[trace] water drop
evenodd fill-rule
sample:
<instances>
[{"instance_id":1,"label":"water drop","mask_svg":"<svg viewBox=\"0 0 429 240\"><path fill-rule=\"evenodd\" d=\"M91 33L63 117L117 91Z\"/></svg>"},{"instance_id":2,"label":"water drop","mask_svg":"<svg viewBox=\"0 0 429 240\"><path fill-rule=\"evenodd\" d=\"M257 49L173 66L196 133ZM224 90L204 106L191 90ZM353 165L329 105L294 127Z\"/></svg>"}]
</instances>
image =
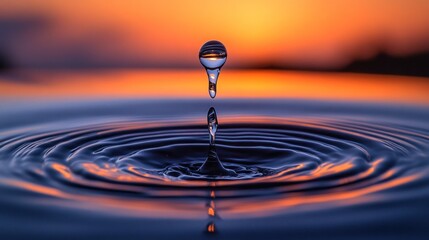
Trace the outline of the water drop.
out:
<instances>
[{"instance_id":1,"label":"water drop","mask_svg":"<svg viewBox=\"0 0 429 240\"><path fill-rule=\"evenodd\" d=\"M227 52L225 46L221 42L214 40L205 43L201 48L199 54L199 58L201 63L205 68L208 76L209 84L209 94L211 98L214 98L216 95L217 82L221 67L225 64L227 57Z\"/></svg>"},{"instance_id":2,"label":"water drop","mask_svg":"<svg viewBox=\"0 0 429 240\"><path fill-rule=\"evenodd\" d=\"M215 145L215 141L216 133L218 126L217 114L216 113L215 108L211 107L208 112L207 115L208 128L209 132L210 141L210 145Z\"/></svg>"}]
</instances>

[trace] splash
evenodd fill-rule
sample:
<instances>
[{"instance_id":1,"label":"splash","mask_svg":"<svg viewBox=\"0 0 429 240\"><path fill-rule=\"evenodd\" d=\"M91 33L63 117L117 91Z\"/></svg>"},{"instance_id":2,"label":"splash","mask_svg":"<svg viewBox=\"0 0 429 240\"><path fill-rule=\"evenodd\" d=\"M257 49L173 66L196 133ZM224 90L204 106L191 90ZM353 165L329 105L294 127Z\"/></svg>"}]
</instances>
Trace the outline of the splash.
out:
<instances>
[{"instance_id":1,"label":"splash","mask_svg":"<svg viewBox=\"0 0 429 240\"><path fill-rule=\"evenodd\" d=\"M215 108L211 107L208 111L207 115L207 119L209 134L209 147L208 156L206 160L203 164L198 170L199 173L206 175L215 177L218 176L233 176L237 174L233 170L229 170L224 167L219 159L217 154L215 145L216 133L218 127L218 123L217 116Z\"/></svg>"}]
</instances>

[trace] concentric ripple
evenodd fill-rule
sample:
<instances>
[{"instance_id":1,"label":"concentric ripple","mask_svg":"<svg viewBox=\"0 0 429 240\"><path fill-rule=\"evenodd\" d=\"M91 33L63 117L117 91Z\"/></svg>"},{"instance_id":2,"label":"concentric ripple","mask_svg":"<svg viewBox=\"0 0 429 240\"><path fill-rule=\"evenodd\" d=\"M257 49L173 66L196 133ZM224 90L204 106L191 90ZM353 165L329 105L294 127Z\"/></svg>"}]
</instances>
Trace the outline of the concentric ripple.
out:
<instances>
[{"instance_id":1,"label":"concentric ripple","mask_svg":"<svg viewBox=\"0 0 429 240\"><path fill-rule=\"evenodd\" d=\"M226 169L233 170L236 174L216 177L203 175L197 171L209 154L207 127L196 120L186 120L175 122L123 121L88 125L51 131L25 133L25 129L2 133L0 147L2 184L51 197L59 204L66 200L116 209L122 214L126 211L141 214L148 213L153 215L184 216L179 214L186 213L186 217L201 216L204 205L198 203L216 199L218 206L216 210L222 217L255 216L271 214L288 210L291 206L326 204L336 205L359 201L372 201L377 194L385 195L391 190L419 180L428 166L428 150L429 142L428 131L391 124L364 121L326 118L280 118L257 116L224 116L221 121L217 137L216 153Z\"/></svg>"}]
</instances>

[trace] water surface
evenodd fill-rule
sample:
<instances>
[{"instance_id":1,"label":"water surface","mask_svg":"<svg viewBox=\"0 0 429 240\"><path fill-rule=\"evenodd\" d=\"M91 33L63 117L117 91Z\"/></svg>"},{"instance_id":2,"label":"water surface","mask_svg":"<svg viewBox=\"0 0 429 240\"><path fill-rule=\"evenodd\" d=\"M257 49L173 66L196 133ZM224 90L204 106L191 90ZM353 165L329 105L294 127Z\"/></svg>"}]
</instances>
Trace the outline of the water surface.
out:
<instances>
[{"instance_id":1,"label":"water surface","mask_svg":"<svg viewBox=\"0 0 429 240\"><path fill-rule=\"evenodd\" d=\"M197 239L206 238L241 239L329 238L334 239L422 239L428 234L429 190L429 114L427 107L402 104L339 102L288 99L266 100L238 99L210 101L202 99L180 100L119 99L113 100L33 101L3 101L0 105L0 224L0 235L5 239L66 239L70 238L137 239ZM215 177L195 172L211 154L207 124L207 112L210 106L215 106L219 123L216 135L216 153L223 166L238 174Z\"/></svg>"}]
</instances>

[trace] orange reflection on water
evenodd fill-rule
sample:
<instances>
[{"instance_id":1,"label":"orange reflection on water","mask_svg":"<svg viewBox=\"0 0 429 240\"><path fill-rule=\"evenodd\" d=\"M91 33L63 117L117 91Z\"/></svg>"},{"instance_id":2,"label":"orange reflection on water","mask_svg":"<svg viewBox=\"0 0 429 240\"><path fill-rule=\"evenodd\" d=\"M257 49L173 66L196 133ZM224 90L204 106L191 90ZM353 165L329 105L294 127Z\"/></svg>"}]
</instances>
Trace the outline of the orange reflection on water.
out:
<instances>
[{"instance_id":1,"label":"orange reflection on water","mask_svg":"<svg viewBox=\"0 0 429 240\"><path fill-rule=\"evenodd\" d=\"M183 203L158 200L154 201L150 199L130 199L112 196L90 195L82 195L75 193L68 193L52 187L40 185L23 181L8 179L1 179L0 184L11 186L26 190L30 192L44 195L61 199L77 201L76 203L65 201L55 201L54 199L38 201L39 204L50 206L59 205L65 207L76 207L85 209L86 208L93 210L97 209L104 210L109 209L109 213L114 214L121 214L125 213L141 217L146 216L154 216L164 218L174 217L187 218L205 218L202 209L198 206ZM34 199L33 202L38 200Z\"/></svg>"},{"instance_id":2,"label":"orange reflection on water","mask_svg":"<svg viewBox=\"0 0 429 240\"><path fill-rule=\"evenodd\" d=\"M407 103L423 105L429 105L429 79L425 78L398 76L358 74L323 73L314 73L279 71L230 71L226 70L221 72L218 84L218 98L287 98L333 100L342 101L365 101ZM206 73L202 70L167 71L114 71L92 72L35 72L28 75L33 82L13 82L4 76L0 78L0 95L5 98L117 98L208 98L208 82Z\"/></svg>"},{"instance_id":3,"label":"orange reflection on water","mask_svg":"<svg viewBox=\"0 0 429 240\"><path fill-rule=\"evenodd\" d=\"M213 220L208 224L207 232L214 232L214 218L220 210L222 217L227 218L241 218L247 216L263 216L270 215L286 211L293 210L293 207L304 206L310 209L313 207L318 208L329 205L332 206L337 206L361 203L370 200L382 199L384 191L409 183L421 178L421 174L416 174L395 178L391 178L396 172L392 169L381 175L378 181L357 189L345 189L341 187L315 194L297 193L291 192L275 198L239 198L227 199L217 202L216 207L213 197L209 200L206 211L198 204L193 201L178 201L174 198L165 200L148 198L131 198L112 195L106 196L96 194L92 195L84 192L70 192L52 187L24 181L8 179L0 179L0 184L7 186L11 186L26 190L30 192L61 199L77 201L76 202L48 200L37 201L41 204L49 205L56 204L66 207L75 207L93 209L99 208L102 212L108 209L109 213L128 214L139 216L165 217L194 218L205 219L204 213L208 214L209 218ZM62 174L68 175L69 173L60 165L54 165L53 168L58 170ZM119 191L125 191L133 189L122 184L122 186L117 186ZM178 190L177 196L185 195L187 190L182 191ZM289 186L284 186L284 190L289 191L294 190ZM144 190L135 185L135 190ZM227 196L227 192L222 192L222 195ZM214 191L210 191L210 195L214 195ZM171 194L175 191L172 190L167 192ZM87 186L97 186L96 183Z\"/></svg>"},{"instance_id":4,"label":"orange reflection on water","mask_svg":"<svg viewBox=\"0 0 429 240\"><path fill-rule=\"evenodd\" d=\"M61 175L63 177L67 179L71 179L72 178L72 174L71 174L69 169L65 166L57 163L53 163L52 165L51 163L51 167L55 170L58 171Z\"/></svg>"},{"instance_id":5,"label":"orange reflection on water","mask_svg":"<svg viewBox=\"0 0 429 240\"><path fill-rule=\"evenodd\" d=\"M215 216L215 212L214 208L210 207L208 209L208 215L211 216Z\"/></svg>"},{"instance_id":6,"label":"orange reflection on water","mask_svg":"<svg viewBox=\"0 0 429 240\"><path fill-rule=\"evenodd\" d=\"M215 231L215 227L214 223L210 223L209 225L208 223L207 230L209 233L214 233Z\"/></svg>"},{"instance_id":7,"label":"orange reflection on water","mask_svg":"<svg viewBox=\"0 0 429 240\"><path fill-rule=\"evenodd\" d=\"M316 195L310 195L290 194L279 199L274 199L270 198L262 200L254 199L238 199L221 202L222 213L222 217L227 218L241 218L245 216L264 216L288 210L292 207L313 205L318 207L324 203L337 206L341 205L354 204L379 197L382 195L368 195L393 188L413 181L419 177L418 175L410 175L379 184L355 190L339 191ZM12 180L2 180L1 183L17 187L41 194L58 198L73 200L86 203L84 205L80 204L76 206L69 202L56 202L68 207L94 208L95 206L109 208L111 213L126 211L129 214L135 214L139 216L174 217L187 218L204 218L202 209L193 203L189 203L174 201L164 201L149 199L137 199L135 200L117 197L97 196L83 195L67 193L54 188L38 185L32 183ZM214 225L212 221L207 230L214 233ZM52 202L44 201L40 204L52 204ZM209 212L210 217L214 216Z\"/></svg>"},{"instance_id":8,"label":"orange reflection on water","mask_svg":"<svg viewBox=\"0 0 429 240\"><path fill-rule=\"evenodd\" d=\"M395 179L382 183L360 189L343 191L339 190L335 192L330 192L318 195L309 195L291 194L286 197L278 199L265 200L262 205L260 201L243 201L239 203L226 203L223 207L229 210L222 213L224 217L239 218L247 215L258 216L263 216L270 215L279 211L298 206L316 204L326 203L333 204L337 206L365 202L367 199L380 197L382 195L375 195L369 196L368 194L374 193L393 188L413 181L420 177L418 174L408 176Z\"/></svg>"}]
</instances>

